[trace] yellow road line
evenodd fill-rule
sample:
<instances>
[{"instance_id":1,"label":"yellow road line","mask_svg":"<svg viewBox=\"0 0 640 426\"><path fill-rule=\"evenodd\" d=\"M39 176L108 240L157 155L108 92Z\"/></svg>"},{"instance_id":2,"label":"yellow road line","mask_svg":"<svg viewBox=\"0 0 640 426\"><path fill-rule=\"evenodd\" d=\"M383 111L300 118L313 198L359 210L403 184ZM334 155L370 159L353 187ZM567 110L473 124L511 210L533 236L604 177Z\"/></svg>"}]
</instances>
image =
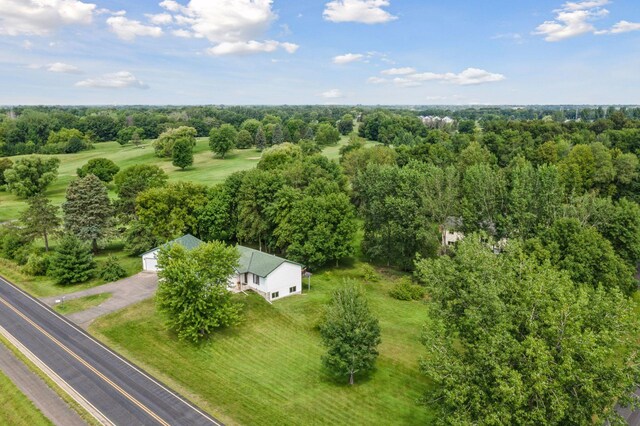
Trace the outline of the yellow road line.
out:
<instances>
[{"instance_id":1,"label":"yellow road line","mask_svg":"<svg viewBox=\"0 0 640 426\"><path fill-rule=\"evenodd\" d=\"M48 338L54 343L82 364L124 396L148 414L157 421L164 426L170 426L170 424L165 421L115 383L108 378L63 344L41 327L30 319L8 302L4 298L0 297L0 302L2 303L18 315Z\"/></svg>"}]
</instances>

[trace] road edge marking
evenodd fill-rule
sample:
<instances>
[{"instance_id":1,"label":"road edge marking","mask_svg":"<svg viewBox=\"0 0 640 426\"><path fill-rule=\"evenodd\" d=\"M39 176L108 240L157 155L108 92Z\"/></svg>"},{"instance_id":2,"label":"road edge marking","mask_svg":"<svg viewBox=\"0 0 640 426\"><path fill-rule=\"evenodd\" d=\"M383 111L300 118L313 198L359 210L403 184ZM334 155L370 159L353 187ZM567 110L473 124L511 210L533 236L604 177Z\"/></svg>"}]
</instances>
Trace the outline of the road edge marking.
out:
<instances>
[{"instance_id":1,"label":"road edge marking","mask_svg":"<svg viewBox=\"0 0 640 426\"><path fill-rule=\"evenodd\" d=\"M22 354L45 374L100 423L106 426L114 426L116 425L112 422L70 385L35 355L17 339L3 327L0 324L0 334L6 339Z\"/></svg>"},{"instance_id":2,"label":"road edge marking","mask_svg":"<svg viewBox=\"0 0 640 426\"><path fill-rule=\"evenodd\" d=\"M39 306L50 314L67 324L109 353L127 365L170 394L196 412L200 414L216 426L224 426L224 424L214 418L191 402L185 397L172 390L139 367L120 355L73 322L64 316L54 311L51 307L41 300L33 296L13 283L1 274L0 279L32 301L36 302Z\"/></svg>"}]
</instances>

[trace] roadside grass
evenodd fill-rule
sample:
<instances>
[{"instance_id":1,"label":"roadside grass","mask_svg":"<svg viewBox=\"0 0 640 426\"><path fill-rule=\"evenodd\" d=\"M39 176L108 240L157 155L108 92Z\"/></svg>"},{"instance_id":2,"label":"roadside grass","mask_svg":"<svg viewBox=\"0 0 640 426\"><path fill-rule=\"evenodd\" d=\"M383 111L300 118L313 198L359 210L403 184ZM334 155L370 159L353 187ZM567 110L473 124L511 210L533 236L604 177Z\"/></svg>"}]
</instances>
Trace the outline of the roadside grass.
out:
<instances>
[{"instance_id":1,"label":"roadside grass","mask_svg":"<svg viewBox=\"0 0 640 426\"><path fill-rule=\"evenodd\" d=\"M17 387L9 378L0 371L0 408L0 424L4 425L21 426L29 426L52 425L53 423L46 418L42 413Z\"/></svg>"},{"instance_id":2,"label":"roadside grass","mask_svg":"<svg viewBox=\"0 0 640 426\"><path fill-rule=\"evenodd\" d=\"M73 410L90 426L100 426L102 425L65 391L20 351L2 335L0 335L0 343L7 347L14 355L17 358L21 361L36 375L40 378ZM16 423L3 421L3 411L5 406L3 402L0 411L0 424L5 425L12 425ZM2 400L2 395L6 394L4 390L1 390L0 399L0 403ZM25 425L37 425L38 423L33 423L25 423ZM42 423L45 424L52 424L50 423Z\"/></svg>"},{"instance_id":3,"label":"roadside grass","mask_svg":"<svg viewBox=\"0 0 640 426\"><path fill-rule=\"evenodd\" d=\"M113 295L110 293L101 293L99 294L86 296L66 301L62 302L64 303L57 304L52 308L60 314L66 315L78 312L83 311L92 307L97 306L111 297Z\"/></svg>"},{"instance_id":4,"label":"roadside grass","mask_svg":"<svg viewBox=\"0 0 640 426\"><path fill-rule=\"evenodd\" d=\"M57 285L51 277L41 276L32 276L24 273L21 266L12 261L6 259L0 258L0 274L31 295L38 297L43 297L67 294L108 283L97 275L85 283L67 285ZM128 276L134 275L142 270L141 259L137 256L129 256L123 250L124 242L115 240L108 245L95 256L98 272L110 255L114 255L125 270ZM56 240L52 240L51 249L55 249Z\"/></svg>"},{"instance_id":5,"label":"roadside grass","mask_svg":"<svg viewBox=\"0 0 640 426\"><path fill-rule=\"evenodd\" d=\"M178 341L173 333L167 329L161 315L157 313L152 299L98 319L89 327L92 333L228 424L274 425L329 424L429 424L433 414L418 402L428 385L427 380L420 374L418 364L421 351L420 336L427 312L423 302L401 302L389 297L388 292L401 274L380 272L380 281L373 283L364 282L365 273L361 263L324 271L312 275L310 292L306 280L303 284L304 294L280 300L271 305L255 294L237 295L237 300L244 304L244 321L240 326L216 332L209 341L197 346ZM381 322L382 338L376 368L370 375L357 377L354 387L347 385L347 376L337 381L322 368L321 357L324 353L317 327L332 291L346 279L354 279L362 284L370 302L371 309Z\"/></svg>"}]
</instances>

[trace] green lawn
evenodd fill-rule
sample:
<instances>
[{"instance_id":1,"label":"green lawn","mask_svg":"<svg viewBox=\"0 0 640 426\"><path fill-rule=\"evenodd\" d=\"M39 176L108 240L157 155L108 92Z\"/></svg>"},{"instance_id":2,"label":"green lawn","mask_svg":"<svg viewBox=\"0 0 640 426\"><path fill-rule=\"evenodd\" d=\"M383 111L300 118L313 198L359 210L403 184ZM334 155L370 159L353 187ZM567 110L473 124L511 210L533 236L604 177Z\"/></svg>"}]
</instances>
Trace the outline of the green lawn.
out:
<instances>
[{"instance_id":1,"label":"green lawn","mask_svg":"<svg viewBox=\"0 0 640 426\"><path fill-rule=\"evenodd\" d=\"M53 425L14 384L9 378L0 371L0 425L23 426L30 426Z\"/></svg>"},{"instance_id":2,"label":"green lawn","mask_svg":"<svg viewBox=\"0 0 640 426\"><path fill-rule=\"evenodd\" d=\"M14 283L18 286L32 295L38 297L44 297L75 292L108 283L97 276L85 283L63 286L55 284L51 278L43 276L33 277L22 272L22 268L14 262L6 259L0 258L0 274ZM123 250L123 242L117 240L112 242L95 257L98 269L104 264L110 254L115 255L120 264L125 270L128 276L134 275L142 270L142 265L140 257L136 256L128 256ZM51 248L55 249L56 240L53 240Z\"/></svg>"},{"instance_id":3,"label":"green lawn","mask_svg":"<svg viewBox=\"0 0 640 426\"><path fill-rule=\"evenodd\" d=\"M115 142L98 143L94 145L95 149L74 154L54 155L61 159L58 177L47 190L46 194L57 206L63 203L67 186L76 176L76 170L93 158L108 158L115 162L121 169L137 164L155 164L162 168L169 176L169 181L188 181L209 185L221 182L229 175L235 172L253 168L258 163L261 153L255 149L235 150L227 155L224 160L214 156L209 147L207 138L198 138L194 153L194 162L193 166L183 171L173 166L170 159L163 159L156 157L150 142L138 147L130 145L122 146ZM16 219L25 207L24 200L6 192L0 192L0 222ZM324 153L328 158L337 160L339 156L339 148L348 142L348 137L343 136L338 145L325 148ZM111 194L113 197L113 185L110 185ZM21 156L10 157L14 161ZM374 145L372 141L367 145Z\"/></svg>"},{"instance_id":4,"label":"green lawn","mask_svg":"<svg viewBox=\"0 0 640 426\"><path fill-rule=\"evenodd\" d=\"M64 302L59 304L55 305L53 309L59 313L64 315L71 314L77 312L83 311L92 307L97 306L111 297L113 295L110 293L101 293L96 295L91 295L70 300Z\"/></svg>"},{"instance_id":5,"label":"green lawn","mask_svg":"<svg viewBox=\"0 0 640 426\"><path fill-rule=\"evenodd\" d=\"M179 342L166 328L160 315L155 310L152 299L96 320L90 329L93 334L124 354L228 424L274 425L331 424L428 424L432 414L417 402L428 385L418 368L418 361L422 350L419 340L427 312L423 302L398 302L386 294L398 277L386 275L378 283L364 284L373 311L381 321L382 337L377 368L369 377L358 377L354 387L347 385L347 378L337 383L321 367L322 348L317 330L318 321L333 289L347 278L362 280L362 270L355 266L318 273L313 276L310 291L301 296L286 298L271 305L255 294L237 296L246 305L243 325L218 332L205 344L197 346Z\"/></svg>"}]
</instances>

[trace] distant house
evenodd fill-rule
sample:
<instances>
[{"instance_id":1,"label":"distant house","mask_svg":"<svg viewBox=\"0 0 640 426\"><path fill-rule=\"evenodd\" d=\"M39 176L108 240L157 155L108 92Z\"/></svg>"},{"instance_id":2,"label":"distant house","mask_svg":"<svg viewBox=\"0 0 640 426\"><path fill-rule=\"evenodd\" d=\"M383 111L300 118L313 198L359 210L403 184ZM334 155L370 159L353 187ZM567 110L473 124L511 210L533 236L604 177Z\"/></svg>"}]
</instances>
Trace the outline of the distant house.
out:
<instances>
[{"instance_id":1,"label":"distant house","mask_svg":"<svg viewBox=\"0 0 640 426\"><path fill-rule=\"evenodd\" d=\"M446 219L445 224L440 227L441 237L441 242L442 246L447 247L453 245L464 238L464 234L461 230L462 226L462 218L450 217Z\"/></svg>"},{"instance_id":2,"label":"distant house","mask_svg":"<svg viewBox=\"0 0 640 426\"><path fill-rule=\"evenodd\" d=\"M295 294L302 294L302 273L303 265L295 262L246 247L238 245L236 247L240 254L239 265L234 274L229 277L228 282L229 290L236 291L252 290L264 297L267 301L271 301ZM160 249L177 243L190 251L204 242L189 234L188 234L142 254L143 270L149 272L158 272L157 257Z\"/></svg>"}]
</instances>

